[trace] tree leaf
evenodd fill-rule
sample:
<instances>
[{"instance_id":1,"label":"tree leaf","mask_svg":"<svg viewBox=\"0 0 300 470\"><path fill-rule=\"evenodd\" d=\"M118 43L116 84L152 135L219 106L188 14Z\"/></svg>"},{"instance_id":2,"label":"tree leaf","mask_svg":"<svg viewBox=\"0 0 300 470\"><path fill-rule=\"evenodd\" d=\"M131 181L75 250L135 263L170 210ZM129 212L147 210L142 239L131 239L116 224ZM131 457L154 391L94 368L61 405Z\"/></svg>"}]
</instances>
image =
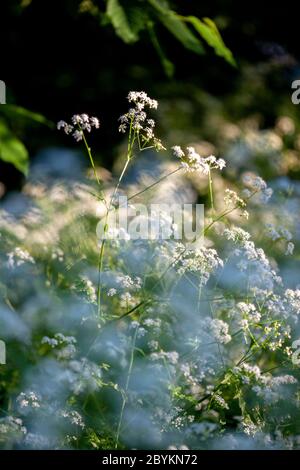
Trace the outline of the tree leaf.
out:
<instances>
[{"instance_id":1,"label":"tree leaf","mask_svg":"<svg viewBox=\"0 0 300 470\"><path fill-rule=\"evenodd\" d=\"M110 20L115 30L117 35L122 38L124 42L128 43L132 43L138 41L138 34L134 32L131 28L127 17L124 9L118 0L107 0L107 6L106 13Z\"/></svg>"},{"instance_id":2,"label":"tree leaf","mask_svg":"<svg viewBox=\"0 0 300 470\"><path fill-rule=\"evenodd\" d=\"M149 21L149 14L147 9L143 9L139 6L134 6L128 5L128 8L126 5L126 13L128 21L130 28L135 35L138 36L138 35L141 31L146 29Z\"/></svg>"},{"instance_id":3,"label":"tree leaf","mask_svg":"<svg viewBox=\"0 0 300 470\"><path fill-rule=\"evenodd\" d=\"M190 22L205 41L214 49L216 54L222 57L229 63L234 66L237 65L231 51L226 47L220 34L215 23L211 19L207 18L203 18L203 20L193 16L189 16L185 17L180 17L184 20Z\"/></svg>"},{"instance_id":4,"label":"tree leaf","mask_svg":"<svg viewBox=\"0 0 300 470\"><path fill-rule=\"evenodd\" d=\"M181 17L171 10L164 4L157 0L148 0L149 4L154 8L156 14L163 25L188 49L198 54L203 54L205 52L200 40L193 34L182 19L185 17Z\"/></svg>"},{"instance_id":5,"label":"tree leaf","mask_svg":"<svg viewBox=\"0 0 300 470\"><path fill-rule=\"evenodd\" d=\"M3 121L0 121L0 158L4 161L12 164L20 171L27 176L28 171L28 167L29 161L28 154L27 150L23 144L10 130Z\"/></svg>"}]
</instances>

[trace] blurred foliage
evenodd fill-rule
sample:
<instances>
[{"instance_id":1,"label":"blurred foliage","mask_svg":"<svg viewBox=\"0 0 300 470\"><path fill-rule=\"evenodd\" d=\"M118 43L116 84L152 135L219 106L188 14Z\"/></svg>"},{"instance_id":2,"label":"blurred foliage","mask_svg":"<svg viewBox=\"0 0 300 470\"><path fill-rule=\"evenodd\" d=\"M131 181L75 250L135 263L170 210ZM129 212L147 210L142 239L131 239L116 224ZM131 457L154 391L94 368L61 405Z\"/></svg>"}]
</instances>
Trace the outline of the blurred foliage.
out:
<instances>
[{"instance_id":1,"label":"blurred foliage","mask_svg":"<svg viewBox=\"0 0 300 470\"><path fill-rule=\"evenodd\" d=\"M174 64L167 56L164 50L164 43L158 35L157 26L161 24L187 49L201 56L205 53L203 41L213 48L216 54L222 57L231 65L235 65L235 61L231 52L225 45L214 22L207 18L201 20L195 16L182 16L172 9L170 3L166 1L150 0L131 0L125 2L121 0L109 0L98 2L91 0L84 0L79 3L77 2L65 2L74 8L77 3L76 15L88 14L95 18L101 27L112 25L117 36L121 38L126 44L132 44L139 41L143 32L148 32L147 41L152 43L159 56L165 72L168 77L173 77L175 68ZM40 114L32 112L18 106L6 105L0 108L1 127L0 132L0 160L14 165L16 169L26 175L28 171L29 156L26 146L22 142L22 136L26 127L32 122L49 125L48 121ZM27 12L36 4L32 1L25 0L11 3L9 14L22 18L26 25ZM13 97L14 90L9 91ZM17 133L13 128L18 127Z\"/></svg>"},{"instance_id":2,"label":"blurred foliage","mask_svg":"<svg viewBox=\"0 0 300 470\"><path fill-rule=\"evenodd\" d=\"M25 147L20 140L18 140L6 125L5 121L0 121L0 158L6 162L8 162L12 164L19 170L26 175L28 171L28 153Z\"/></svg>"},{"instance_id":3,"label":"blurred foliage","mask_svg":"<svg viewBox=\"0 0 300 470\"><path fill-rule=\"evenodd\" d=\"M282 103L290 100L290 83L299 74L299 65L296 58L299 50L296 34L296 17L292 13L291 3L287 2L284 9L279 5L273 5L273 21L269 23L269 7L256 0L244 7L242 3L223 0L208 2L173 0L168 3L133 0L110 2L110 15L107 1L55 0L12 0L3 4L1 13L3 18L0 39L5 46L2 59L1 76L7 83L7 101L37 111L55 122L77 112L85 112L99 116L102 122L101 138L92 140L96 161L110 170L117 156L117 147L122 137L106 122L115 122L120 114L120 101L130 89L143 89L171 108L176 100L172 126L173 132L190 135L193 139L201 137L212 140L222 152L218 129L221 124L210 126L212 107L214 115L223 114L232 122L257 112L261 115L260 127L272 126L281 111ZM220 53L224 52L221 39L217 33L211 36L212 24L209 20L198 20L204 17L213 19L239 65L239 70L213 54L193 53L191 43L187 49L166 26L166 22L179 21L203 50L208 42ZM32 159L45 146L64 146L65 142L54 132L49 133L47 126L40 127L38 132L31 132L29 123L20 125L11 120L5 123L23 143ZM11 165L0 162L1 181L7 191L21 187L22 177ZM128 26L131 42L121 40L110 17L116 5L120 5L118 13ZM266 80L261 79L261 72L273 62L274 66ZM242 73L252 64L251 74L246 80ZM294 107L283 113L297 115L299 107ZM282 23L290 25L289 34L281 27ZM166 135L165 125L160 128L161 137ZM206 100L204 89L207 93L207 110L203 113ZM206 37L206 41L197 31L197 27ZM161 9L170 13L163 15ZM162 69L157 54L163 65Z\"/></svg>"},{"instance_id":4,"label":"blurred foliage","mask_svg":"<svg viewBox=\"0 0 300 470\"><path fill-rule=\"evenodd\" d=\"M14 127L19 126L28 126L28 123L33 122L39 124L47 125L49 127L53 127L53 123L49 121L43 116L18 106L8 104L8 105L0 105L0 157L4 162L11 163L17 169L25 175L28 173L29 159L28 151L22 142L17 136L17 135L7 123L11 121Z\"/></svg>"},{"instance_id":5,"label":"blurred foliage","mask_svg":"<svg viewBox=\"0 0 300 470\"><path fill-rule=\"evenodd\" d=\"M106 0L106 12L104 14L93 0L83 0L80 5L80 13L88 12L100 21L101 25L111 24L114 28L116 33L124 42L129 44L136 42L140 39L140 33L145 30L149 31L151 40L158 51L162 64L167 75L172 77L174 70L168 58L166 57L155 30L157 23L161 23L185 48L197 54L204 54L205 50L199 37L210 46L214 49L216 54L222 57L229 63L235 67L236 63L231 52L225 45L215 24L211 19L205 18L202 20L194 16L181 16L171 9L169 2L165 1L151 0L132 0L124 2L117 0ZM197 35L187 26L187 23L193 26Z\"/></svg>"}]
</instances>

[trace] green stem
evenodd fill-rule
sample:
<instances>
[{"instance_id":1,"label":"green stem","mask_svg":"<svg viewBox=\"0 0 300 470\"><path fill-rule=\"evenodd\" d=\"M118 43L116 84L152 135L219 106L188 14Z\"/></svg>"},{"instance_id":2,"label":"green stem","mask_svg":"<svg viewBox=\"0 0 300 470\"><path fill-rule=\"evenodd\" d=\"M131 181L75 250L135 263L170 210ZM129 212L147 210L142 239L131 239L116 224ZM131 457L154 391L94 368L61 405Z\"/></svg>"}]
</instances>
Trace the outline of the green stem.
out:
<instances>
[{"instance_id":1,"label":"green stem","mask_svg":"<svg viewBox=\"0 0 300 470\"><path fill-rule=\"evenodd\" d=\"M208 177L209 185L209 191L210 203L212 211L214 211L214 206L213 189L213 185L211 173L211 169L209 169Z\"/></svg>"},{"instance_id":2,"label":"green stem","mask_svg":"<svg viewBox=\"0 0 300 470\"><path fill-rule=\"evenodd\" d=\"M88 153L90 159L91 165L93 169L96 180L99 186L101 186L101 183L98 177L95 166L94 161L92 155L91 149L88 144L83 130L82 130L80 126L80 129L82 133L84 143Z\"/></svg>"},{"instance_id":3,"label":"green stem","mask_svg":"<svg viewBox=\"0 0 300 470\"><path fill-rule=\"evenodd\" d=\"M151 189L164 180L177 172L183 168L181 167L179 167L174 170L167 174L166 174L156 181L147 187L140 191L134 194L128 198L128 202L129 201L138 196L144 193L150 189Z\"/></svg>"},{"instance_id":4,"label":"green stem","mask_svg":"<svg viewBox=\"0 0 300 470\"><path fill-rule=\"evenodd\" d=\"M106 211L104 229L104 237L101 243L100 251L99 255L98 272L98 276L97 299L97 305L98 317L101 318L101 304L102 282L103 260L104 256L105 244L106 239L105 234L108 228L107 226L108 220L108 216L110 211L116 194L119 188L128 166L130 159L128 155L125 164L113 193L110 199L110 201Z\"/></svg>"},{"instance_id":5,"label":"green stem","mask_svg":"<svg viewBox=\"0 0 300 470\"><path fill-rule=\"evenodd\" d=\"M125 387L123 394L122 404L118 424L116 436L115 449L117 449L119 444L119 440L123 419L123 417L126 405L127 399L128 390L134 361L134 355L137 336L139 325L136 328L133 338L129 366L126 380Z\"/></svg>"}]
</instances>

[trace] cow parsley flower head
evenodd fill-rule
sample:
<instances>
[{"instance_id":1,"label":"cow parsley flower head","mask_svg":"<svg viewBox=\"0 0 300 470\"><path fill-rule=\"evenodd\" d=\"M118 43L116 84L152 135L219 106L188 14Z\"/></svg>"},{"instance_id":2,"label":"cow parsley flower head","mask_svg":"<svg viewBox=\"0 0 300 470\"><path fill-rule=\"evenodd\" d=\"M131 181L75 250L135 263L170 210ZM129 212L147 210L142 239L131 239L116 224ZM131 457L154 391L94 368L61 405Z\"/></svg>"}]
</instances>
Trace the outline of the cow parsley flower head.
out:
<instances>
[{"instance_id":1,"label":"cow parsley flower head","mask_svg":"<svg viewBox=\"0 0 300 470\"><path fill-rule=\"evenodd\" d=\"M18 396L16 400L18 405L20 409L29 408L33 409L36 408L40 408L41 404L40 403L41 400L37 393L33 391L29 391L27 392L21 392Z\"/></svg>"},{"instance_id":2,"label":"cow parsley flower head","mask_svg":"<svg viewBox=\"0 0 300 470\"><path fill-rule=\"evenodd\" d=\"M75 410L70 410L72 411L66 410L61 410L60 413L61 417L64 418L69 421L69 423L83 429L85 428L85 425L82 416Z\"/></svg>"},{"instance_id":3,"label":"cow parsley flower head","mask_svg":"<svg viewBox=\"0 0 300 470\"><path fill-rule=\"evenodd\" d=\"M247 174L243 176L243 181L246 186L252 190L252 194L259 193L259 202L266 203L267 203L273 193L273 190L267 186L267 183L260 177L256 175L252 174Z\"/></svg>"},{"instance_id":4,"label":"cow parsley flower head","mask_svg":"<svg viewBox=\"0 0 300 470\"><path fill-rule=\"evenodd\" d=\"M226 228L223 233L227 240L233 240L235 243L240 242L244 242L248 241L251 237L249 233L239 227L234 226L230 228Z\"/></svg>"},{"instance_id":5,"label":"cow parsley flower head","mask_svg":"<svg viewBox=\"0 0 300 470\"><path fill-rule=\"evenodd\" d=\"M76 114L72 116L71 120L72 124L70 124L62 120L57 123L57 130L63 130L67 135L72 134L73 138L78 142L82 140L84 131L91 132L92 128L99 129L100 125L100 122L98 118L93 116L91 117L85 113L83 114Z\"/></svg>"},{"instance_id":6,"label":"cow parsley flower head","mask_svg":"<svg viewBox=\"0 0 300 470\"><path fill-rule=\"evenodd\" d=\"M119 119L120 123L118 131L125 134L128 130L130 134L133 132L138 141L141 150L145 149L145 147L153 147L158 151L165 149L160 140L155 137L154 132L155 122L153 119L149 119L147 115L147 109L157 109L158 103L156 100L152 99L143 91L132 91L127 95L128 102L134 106L130 108L126 114L122 115Z\"/></svg>"},{"instance_id":7,"label":"cow parsley flower head","mask_svg":"<svg viewBox=\"0 0 300 470\"><path fill-rule=\"evenodd\" d=\"M117 290L114 288L110 288L107 293L108 296L111 297L112 297L117 294Z\"/></svg>"},{"instance_id":8,"label":"cow parsley flower head","mask_svg":"<svg viewBox=\"0 0 300 470\"><path fill-rule=\"evenodd\" d=\"M200 277L200 285L205 285L208 281L211 274L219 268L223 268L223 261L219 257L216 250L209 248L201 247L196 250L186 250L182 255L180 259L175 261L176 266L179 274L183 275L188 272L195 273L199 273Z\"/></svg>"},{"instance_id":9,"label":"cow parsley flower head","mask_svg":"<svg viewBox=\"0 0 300 470\"><path fill-rule=\"evenodd\" d=\"M35 264L35 260L33 258L26 249L23 249L19 247L16 247L13 251L7 254L8 259L7 264L9 268L13 268L18 267L24 264L25 263Z\"/></svg>"},{"instance_id":10,"label":"cow parsley flower head","mask_svg":"<svg viewBox=\"0 0 300 470\"><path fill-rule=\"evenodd\" d=\"M127 98L130 104L132 101L136 106L138 108L143 109L146 107L152 108L153 109L157 109L158 105L158 103L156 100L152 99L143 91L138 92L134 91L130 91Z\"/></svg>"},{"instance_id":11,"label":"cow parsley flower head","mask_svg":"<svg viewBox=\"0 0 300 470\"><path fill-rule=\"evenodd\" d=\"M229 333L229 325L222 320L215 318L205 317L203 321L203 325L204 327L213 338L218 342L222 344L226 344L232 340L231 336Z\"/></svg>"},{"instance_id":12,"label":"cow parsley flower head","mask_svg":"<svg viewBox=\"0 0 300 470\"><path fill-rule=\"evenodd\" d=\"M83 138L83 132L80 130L75 130L72 135L73 137L76 141L77 142L81 141Z\"/></svg>"},{"instance_id":13,"label":"cow parsley flower head","mask_svg":"<svg viewBox=\"0 0 300 470\"><path fill-rule=\"evenodd\" d=\"M294 244L292 242L288 242L287 245L285 253L287 255L292 255L294 251Z\"/></svg>"},{"instance_id":14,"label":"cow parsley flower head","mask_svg":"<svg viewBox=\"0 0 300 470\"><path fill-rule=\"evenodd\" d=\"M244 208L246 206L246 202L241 198L240 198L236 192L227 188L225 191L224 201L227 207L228 206L236 206L240 208Z\"/></svg>"},{"instance_id":15,"label":"cow parsley flower head","mask_svg":"<svg viewBox=\"0 0 300 470\"><path fill-rule=\"evenodd\" d=\"M261 317L261 313L257 311L257 309L254 304L250 303L243 302L239 302L237 305L237 311L238 315L241 315L243 320L247 320L247 326L249 321L251 323L256 323L260 321Z\"/></svg>"},{"instance_id":16,"label":"cow parsley flower head","mask_svg":"<svg viewBox=\"0 0 300 470\"><path fill-rule=\"evenodd\" d=\"M216 393L213 397L214 402L221 408L224 409L229 409L229 407L224 398L217 394Z\"/></svg>"},{"instance_id":17,"label":"cow parsley flower head","mask_svg":"<svg viewBox=\"0 0 300 470\"><path fill-rule=\"evenodd\" d=\"M184 152L180 146L177 145L172 147L173 153L176 158L180 158L180 159L184 157L185 156Z\"/></svg>"},{"instance_id":18,"label":"cow parsley flower head","mask_svg":"<svg viewBox=\"0 0 300 470\"><path fill-rule=\"evenodd\" d=\"M188 172L200 171L202 173L206 175L213 169L217 169L222 170L226 165L225 160L221 159L217 159L215 156L211 155L207 157L202 157L196 152L194 147L187 147L185 153L180 146L177 145L172 147L173 153L175 157L181 159L181 164L185 171Z\"/></svg>"},{"instance_id":19,"label":"cow parsley flower head","mask_svg":"<svg viewBox=\"0 0 300 470\"><path fill-rule=\"evenodd\" d=\"M66 134L70 134L72 132L73 128L74 127L70 125L66 122L62 120L60 120L57 124L57 129L59 130L63 129Z\"/></svg>"}]
</instances>

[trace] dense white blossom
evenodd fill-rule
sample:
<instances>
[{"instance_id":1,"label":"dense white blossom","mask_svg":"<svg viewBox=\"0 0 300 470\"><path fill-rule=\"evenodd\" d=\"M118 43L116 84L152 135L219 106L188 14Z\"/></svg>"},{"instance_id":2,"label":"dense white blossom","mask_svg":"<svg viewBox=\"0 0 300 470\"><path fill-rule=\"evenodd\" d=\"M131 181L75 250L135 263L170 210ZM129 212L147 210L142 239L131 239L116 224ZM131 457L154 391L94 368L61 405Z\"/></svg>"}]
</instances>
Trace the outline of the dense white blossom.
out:
<instances>
[{"instance_id":1,"label":"dense white blossom","mask_svg":"<svg viewBox=\"0 0 300 470\"><path fill-rule=\"evenodd\" d=\"M156 100L152 99L143 91L138 92L134 91L130 91L127 98L129 103L133 103L134 107L130 108L128 112L120 116L119 121L120 121L119 132L124 133L129 132L129 133L133 132L138 141L141 150L146 148L153 147L158 151L165 149L161 141L154 134L155 121L147 116L147 108L156 110L158 106L158 102Z\"/></svg>"},{"instance_id":2,"label":"dense white blossom","mask_svg":"<svg viewBox=\"0 0 300 470\"><path fill-rule=\"evenodd\" d=\"M34 264L35 262L33 258L26 249L20 247L16 247L13 251L7 254L8 259L7 263L10 268L18 267L24 264L25 263L29 263Z\"/></svg>"},{"instance_id":3,"label":"dense white blossom","mask_svg":"<svg viewBox=\"0 0 300 470\"><path fill-rule=\"evenodd\" d=\"M213 155L206 157L201 157L196 151L194 147L187 147L185 153L180 146L177 145L172 147L173 152L174 156L180 159L183 169L187 172L191 172L198 171L208 176L209 171L215 169L221 170L226 166L226 162L222 159L218 159Z\"/></svg>"},{"instance_id":4,"label":"dense white blossom","mask_svg":"<svg viewBox=\"0 0 300 470\"><path fill-rule=\"evenodd\" d=\"M63 130L67 135L72 133L73 138L78 142L82 140L84 131L91 132L92 128L99 129L100 125L100 120L96 117L87 115L87 114L77 114L72 116L71 120L72 124L69 124L61 119L57 124L57 130Z\"/></svg>"}]
</instances>

